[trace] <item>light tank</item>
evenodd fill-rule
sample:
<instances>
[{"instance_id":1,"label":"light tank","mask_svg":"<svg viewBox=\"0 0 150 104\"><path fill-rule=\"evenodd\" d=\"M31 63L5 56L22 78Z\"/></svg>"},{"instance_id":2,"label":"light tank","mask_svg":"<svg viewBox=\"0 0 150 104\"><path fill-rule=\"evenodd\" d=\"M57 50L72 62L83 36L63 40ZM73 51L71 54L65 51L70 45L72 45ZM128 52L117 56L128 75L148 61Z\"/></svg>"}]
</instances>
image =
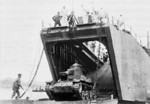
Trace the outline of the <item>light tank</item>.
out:
<instances>
[{"instance_id":1,"label":"light tank","mask_svg":"<svg viewBox=\"0 0 150 104\"><path fill-rule=\"evenodd\" d=\"M50 99L52 100L54 99L58 101L69 100L73 101L74 100L83 100L94 99L96 97L94 93L94 88L93 90L94 82L93 84L90 78L86 78L84 74L83 76L83 70L82 65L81 65L77 63L76 63L74 64L68 69L64 72L60 72L59 74L60 78L56 83L47 83L46 87L46 91Z\"/></svg>"}]
</instances>

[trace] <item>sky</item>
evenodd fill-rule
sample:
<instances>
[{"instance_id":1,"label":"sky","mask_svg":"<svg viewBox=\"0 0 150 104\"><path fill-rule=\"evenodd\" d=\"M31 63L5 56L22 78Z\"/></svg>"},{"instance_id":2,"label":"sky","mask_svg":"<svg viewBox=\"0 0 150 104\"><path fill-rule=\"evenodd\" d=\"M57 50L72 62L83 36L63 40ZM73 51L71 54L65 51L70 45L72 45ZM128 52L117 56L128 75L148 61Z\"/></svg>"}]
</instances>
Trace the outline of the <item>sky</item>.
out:
<instances>
[{"instance_id":1,"label":"sky","mask_svg":"<svg viewBox=\"0 0 150 104\"><path fill-rule=\"evenodd\" d=\"M74 10L76 14L81 12L80 8L82 4L89 11L93 6L97 9L103 8L106 12L107 11L110 17L112 16L116 19L122 14L127 26L132 28L133 32L135 32L142 41L142 44L146 45L146 41L147 31L150 31L150 0L92 0L37 0L0 0L0 81L7 78L11 78L15 79L18 73L22 73L22 80L28 82L32 77L39 59L40 53L42 49L42 43L40 37L40 32L42 28L42 21L45 28L53 25L52 17L59 11L64 5L68 11ZM44 53L42 60L38 73L36 77L36 81L43 81L43 82L47 81L52 80L50 70Z\"/></svg>"}]
</instances>

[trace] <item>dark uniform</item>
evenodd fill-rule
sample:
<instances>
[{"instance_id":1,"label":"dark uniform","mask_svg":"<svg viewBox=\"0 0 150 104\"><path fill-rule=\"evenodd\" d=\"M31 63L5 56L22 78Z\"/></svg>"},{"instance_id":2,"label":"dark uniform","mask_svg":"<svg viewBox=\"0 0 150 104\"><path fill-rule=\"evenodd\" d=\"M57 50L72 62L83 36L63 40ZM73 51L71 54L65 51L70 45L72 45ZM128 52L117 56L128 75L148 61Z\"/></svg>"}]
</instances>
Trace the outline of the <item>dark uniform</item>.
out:
<instances>
[{"instance_id":1,"label":"dark uniform","mask_svg":"<svg viewBox=\"0 0 150 104\"><path fill-rule=\"evenodd\" d=\"M69 28L74 28L75 22L75 18L73 12L68 16L68 18L67 19L69 24Z\"/></svg>"},{"instance_id":2,"label":"dark uniform","mask_svg":"<svg viewBox=\"0 0 150 104\"><path fill-rule=\"evenodd\" d=\"M20 96L19 88L21 87L23 89L22 87L20 77L21 79L21 74L18 74L18 78L13 82L13 86L12 91L13 89L12 99L17 93L17 97L15 98L19 98Z\"/></svg>"},{"instance_id":3,"label":"dark uniform","mask_svg":"<svg viewBox=\"0 0 150 104\"><path fill-rule=\"evenodd\" d=\"M56 15L52 18L54 21L55 22L54 27L58 26L57 25L61 26L60 20L62 19L62 15L61 17L59 11L57 15Z\"/></svg>"}]
</instances>

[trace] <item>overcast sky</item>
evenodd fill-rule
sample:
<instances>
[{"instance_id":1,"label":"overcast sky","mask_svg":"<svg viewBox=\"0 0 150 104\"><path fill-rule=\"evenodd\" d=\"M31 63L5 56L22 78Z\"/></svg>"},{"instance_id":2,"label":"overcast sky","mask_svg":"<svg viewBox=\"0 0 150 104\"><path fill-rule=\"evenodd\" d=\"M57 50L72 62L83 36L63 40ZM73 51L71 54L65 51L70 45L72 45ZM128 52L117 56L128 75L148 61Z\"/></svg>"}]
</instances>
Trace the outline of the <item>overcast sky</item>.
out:
<instances>
[{"instance_id":1,"label":"overcast sky","mask_svg":"<svg viewBox=\"0 0 150 104\"><path fill-rule=\"evenodd\" d=\"M22 73L23 75L22 80L27 81L31 78L31 73L35 71L34 63L36 65L42 48L42 44L40 38L40 33L42 26L42 21L44 22L44 26L48 28L49 24L53 25L52 16L54 15L65 5L69 12L73 9L76 13L80 13L80 8L83 4L85 8L90 10L90 8L94 7L98 9L102 8L107 11L110 16L114 16L117 19L121 13L122 14L127 25L132 27L139 37L143 40L143 44L146 44L146 39L147 31L150 31L150 0L92 0L38 0L0 0L0 79L11 78L16 78L18 73ZM51 80L51 76L47 61L44 55L36 80L40 81L44 81Z\"/></svg>"}]
</instances>

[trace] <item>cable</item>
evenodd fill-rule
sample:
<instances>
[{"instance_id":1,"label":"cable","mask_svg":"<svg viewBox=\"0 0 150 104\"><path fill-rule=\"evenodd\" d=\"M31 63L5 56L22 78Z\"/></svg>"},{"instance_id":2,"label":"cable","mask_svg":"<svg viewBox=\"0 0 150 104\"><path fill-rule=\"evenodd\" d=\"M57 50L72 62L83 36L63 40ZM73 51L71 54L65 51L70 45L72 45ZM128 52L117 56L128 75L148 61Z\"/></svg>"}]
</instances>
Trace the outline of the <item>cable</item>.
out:
<instances>
[{"instance_id":1,"label":"cable","mask_svg":"<svg viewBox=\"0 0 150 104\"><path fill-rule=\"evenodd\" d=\"M37 46L36 51L36 53L33 65L32 70L30 74L30 76L28 82L29 84L32 77L33 73L33 72L36 66L36 62L37 64L36 60L39 59L39 53L40 55L39 50L40 50L39 47L39 43L38 45L39 41L39 39L36 41L38 42L37 44L36 48Z\"/></svg>"},{"instance_id":2,"label":"cable","mask_svg":"<svg viewBox=\"0 0 150 104\"><path fill-rule=\"evenodd\" d=\"M43 55L44 49L43 47L40 57L36 70L32 79L29 85L28 86L28 87L24 92L19 98L23 97L24 95L28 90L32 84L35 77L38 71L41 61Z\"/></svg>"}]
</instances>

